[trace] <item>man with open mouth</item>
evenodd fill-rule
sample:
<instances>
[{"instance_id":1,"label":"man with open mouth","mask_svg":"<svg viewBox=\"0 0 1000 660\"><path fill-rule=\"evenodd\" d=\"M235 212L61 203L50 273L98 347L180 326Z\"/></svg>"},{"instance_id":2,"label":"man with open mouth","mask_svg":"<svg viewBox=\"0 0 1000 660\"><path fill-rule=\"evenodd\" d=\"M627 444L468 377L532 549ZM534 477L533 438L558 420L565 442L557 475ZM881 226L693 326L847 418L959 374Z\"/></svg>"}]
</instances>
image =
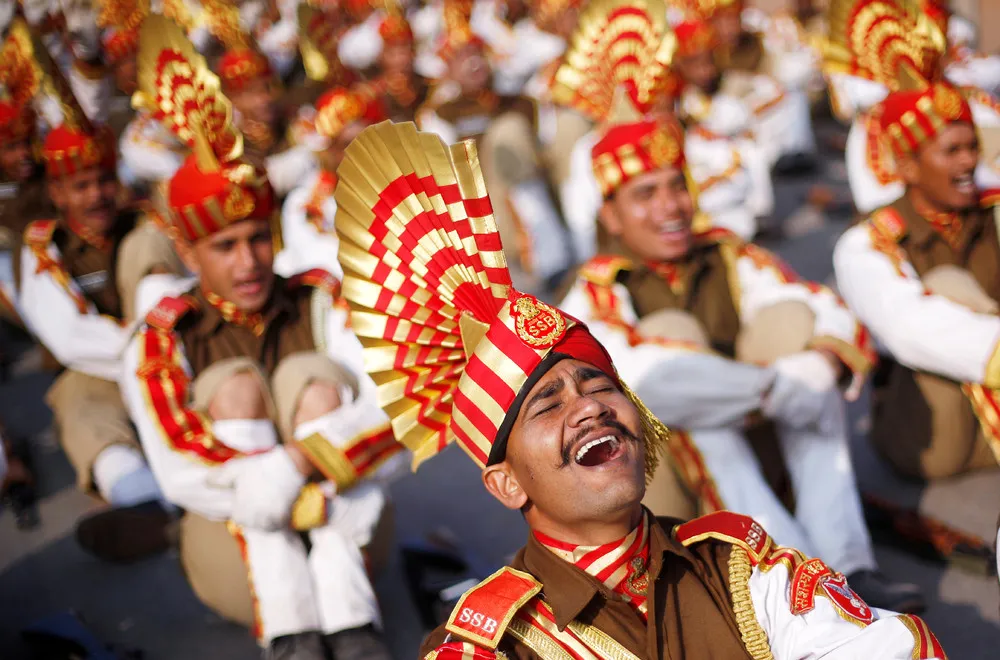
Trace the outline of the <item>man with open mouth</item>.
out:
<instances>
[{"instance_id":1,"label":"man with open mouth","mask_svg":"<svg viewBox=\"0 0 1000 660\"><path fill-rule=\"evenodd\" d=\"M532 534L514 561L462 596L448 620L425 641L420 657L435 660L510 658L800 658L822 653L828 657L943 658L945 653L918 618L873 610L848 587L844 576L792 549L777 546L757 522L727 511L687 523L654 517L641 504L646 482L671 435L619 378L607 352L583 324L529 295L513 290L473 143L446 146L435 136L417 132L412 125L384 123L366 129L348 148L336 194L345 297L352 303L352 326L365 348L365 365L378 386L378 401L390 416L397 439L411 448L419 465L455 440L482 470L483 485L503 506L521 511Z\"/></svg>"},{"instance_id":2,"label":"man with open mouth","mask_svg":"<svg viewBox=\"0 0 1000 660\"><path fill-rule=\"evenodd\" d=\"M1000 326L1000 280L997 269L1000 258L997 235L996 194L980 190L973 179L981 150L972 109L960 90L945 82L934 82L916 90L891 93L877 109L885 150L891 152L906 190L900 197L843 234L833 254L838 286L851 309L869 328L889 357L884 363L876 394L872 441L881 454L903 475L936 480L979 468L996 467L1000 450L1000 429L995 422L1000 373L998 366Z\"/></svg>"}]
</instances>

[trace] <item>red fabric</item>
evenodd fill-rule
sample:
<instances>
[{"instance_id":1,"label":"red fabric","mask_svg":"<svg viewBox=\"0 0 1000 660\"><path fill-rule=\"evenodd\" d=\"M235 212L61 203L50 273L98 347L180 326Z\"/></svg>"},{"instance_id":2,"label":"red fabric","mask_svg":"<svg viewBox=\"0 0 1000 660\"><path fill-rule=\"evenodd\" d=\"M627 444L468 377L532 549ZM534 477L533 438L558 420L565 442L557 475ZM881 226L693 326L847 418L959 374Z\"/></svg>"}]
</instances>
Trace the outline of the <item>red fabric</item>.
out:
<instances>
[{"instance_id":1,"label":"red fabric","mask_svg":"<svg viewBox=\"0 0 1000 660\"><path fill-rule=\"evenodd\" d=\"M209 235L234 222L247 219L269 219L276 208L274 192L262 171L254 170L252 175L239 178L252 166L240 161L224 165L218 172L204 172L198 166L195 158L192 154L170 180L168 191L168 201L172 214L174 227L185 240L194 241Z\"/></svg>"},{"instance_id":2,"label":"red fabric","mask_svg":"<svg viewBox=\"0 0 1000 660\"><path fill-rule=\"evenodd\" d=\"M22 106L6 101L0 101L0 140L7 142L22 140L33 136L35 132L35 114L33 109L30 105Z\"/></svg>"},{"instance_id":3,"label":"red fabric","mask_svg":"<svg viewBox=\"0 0 1000 660\"><path fill-rule=\"evenodd\" d=\"M254 50L246 48L228 50L220 60L218 65L220 77L224 86L232 90L239 90L254 81L271 77L272 71L268 59L262 54Z\"/></svg>"},{"instance_id":4,"label":"red fabric","mask_svg":"<svg viewBox=\"0 0 1000 660\"><path fill-rule=\"evenodd\" d=\"M102 167L114 169L116 165L116 146L113 134L109 130L99 129L89 132L82 129L72 128L63 124L49 132L42 147L42 156L49 176L61 176L70 175L90 167Z\"/></svg>"},{"instance_id":5,"label":"red fabric","mask_svg":"<svg viewBox=\"0 0 1000 660\"><path fill-rule=\"evenodd\" d=\"M718 40L715 32L711 25L705 21L694 19L690 19L679 24L673 29L677 39L677 49L675 55L679 57L687 57L699 54L712 49L718 45Z\"/></svg>"},{"instance_id":6,"label":"red fabric","mask_svg":"<svg viewBox=\"0 0 1000 660\"><path fill-rule=\"evenodd\" d=\"M960 122L974 123L971 108L959 90L947 83L938 82L921 91L899 91L890 93L877 109L880 125L884 135L897 156L905 155L918 149L924 141L933 140L943 127L951 123ZM909 117L913 118L918 129L914 130L908 125Z\"/></svg>"},{"instance_id":7,"label":"red fabric","mask_svg":"<svg viewBox=\"0 0 1000 660\"><path fill-rule=\"evenodd\" d=\"M387 113L382 100L374 95L369 87L360 87L353 89L335 87L322 95L316 103L317 114L314 122L317 132L325 137L334 138L350 123L360 120L367 124L379 123L387 118Z\"/></svg>"},{"instance_id":8,"label":"red fabric","mask_svg":"<svg viewBox=\"0 0 1000 660\"><path fill-rule=\"evenodd\" d=\"M655 120L645 120L638 122L615 125L607 130L600 141L594 146L591 153L595 176L606 198L632 177L666 167L682 168L685 163L683 130L675 121ZM638 162L628 162L634 157Z\"/></svg>"},{"instance_id":9,"label":"red fabric","mask_svg":"<svg viewBox=\"0 0 1000 660\"><path fill-rule=\"evenodd\" d=\"M136 27L135 29L113 29L106 32L102 40L103 44L105 60L112 65L133 55L137 52L138 48L139 31Z\"/></svg>"},{"instance_id":10,"label":"red fabric","mask_svg":"<svg viewBox=\"0 0 1000 660\"><path fill-rule=\"evenodd\" d=\"M411 27L404 17L394 14L390 14L380 23L379 30L379 34L385 44L412 44L414 41L414 37Z\"/></svg>"},{"instance_id":11,"label":"red fabric","mask_svg":"<svg viewBox=\"0 0 1000 660\"><path fill-rule=\"evenodd\" d=\"M611 358L607 351L603 346L589 331L583 324L577 324L568 330L560 342L553 347L553 352L569 355L573 358L589 364L599 369L618 382L618 377Z\"/></svg>"}]
</instances>

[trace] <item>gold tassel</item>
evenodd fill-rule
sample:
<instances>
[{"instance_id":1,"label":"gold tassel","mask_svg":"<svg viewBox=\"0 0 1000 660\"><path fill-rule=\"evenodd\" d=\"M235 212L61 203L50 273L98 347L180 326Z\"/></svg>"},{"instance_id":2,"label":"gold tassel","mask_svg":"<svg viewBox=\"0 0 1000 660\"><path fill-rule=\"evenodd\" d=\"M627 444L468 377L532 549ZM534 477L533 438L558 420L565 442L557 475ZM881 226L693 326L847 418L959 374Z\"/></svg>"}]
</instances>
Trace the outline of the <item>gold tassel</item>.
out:
<instances>
[{"instance_id":1,"label":"gold tassel","mask_svg":"<svg viewBox=\"0 0 1000 660\"><path fill-rule=\"evenodd\" d=\"M645 405L634 391L619 377L619 381L623 392L639 412L645 450L645 471L647 484L651 481L660 460L660 454L666 452L668 445L671 440L671 432Z\"/></svg>"},{"instance_id":2,"label":"gold tassel","mask_svg":"<svg viewBox=\"0 0 1000 660\"><path fill-rule=\"evenodd\" d=\"M749 586L752 569L748 553L739 547L733 545L728 563L730 588L733 610L743 643L753 660L774 660L767 636L756 617Z\"/></svg>"}]
</instances>

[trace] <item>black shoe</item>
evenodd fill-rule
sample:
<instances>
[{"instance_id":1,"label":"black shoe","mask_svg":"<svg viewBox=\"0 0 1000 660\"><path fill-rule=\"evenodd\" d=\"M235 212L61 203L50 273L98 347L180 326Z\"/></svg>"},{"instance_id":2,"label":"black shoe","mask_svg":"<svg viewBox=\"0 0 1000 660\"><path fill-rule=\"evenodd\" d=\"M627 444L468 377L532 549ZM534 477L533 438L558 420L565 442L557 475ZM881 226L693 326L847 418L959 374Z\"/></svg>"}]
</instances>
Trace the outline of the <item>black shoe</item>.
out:
<instances>
[{"instance_id":1,"label":"black shoe","mask_svg":"<svg viewBox=\"0 0 1000 660\"><path fill-rule=\"evenodd\" d=\"M331 655L331 660L393 660L391 655L383 640L382 636L372 625L346 630L324 636L325 644Z\"/></svg>"},{"instance_id":2,"label":"black shoe","mask_svg":"<svg viewBox=\"0 0 1000 660\"><path fill-rule=\"evenodd\" d=\"M909 613L913 614L922 612L926 606L924 597L919 587L913 584L891 581L879 571L869 570L860 570L848 575L848 582L850 586L869 606L901 613Z\"/></svg>"},{"instance_id":3,"label":"black shoe","mask_svg":"<svg viewBox=\"0 0 1000 660\"><path fill-rule=\"evenodd\" d=\"M324 647L321 634L311 631L277 637L272 640L268 647L264 649L261 656L262 660L328 660Z\"/></svg>"},{"instance_id":4,"label":"black shoe","mask_svg":"<svg viewBox=\"0 0 1000 660\"><path fill-rule=\"evenodd\" d=\"M174 517L157 502L151 501L128 507L105 509L80 521L76 529L76 540L81 547L99 559L114 563L130 563L162 552L171 547L175 529Z\"/></svg>"}]
</instances>

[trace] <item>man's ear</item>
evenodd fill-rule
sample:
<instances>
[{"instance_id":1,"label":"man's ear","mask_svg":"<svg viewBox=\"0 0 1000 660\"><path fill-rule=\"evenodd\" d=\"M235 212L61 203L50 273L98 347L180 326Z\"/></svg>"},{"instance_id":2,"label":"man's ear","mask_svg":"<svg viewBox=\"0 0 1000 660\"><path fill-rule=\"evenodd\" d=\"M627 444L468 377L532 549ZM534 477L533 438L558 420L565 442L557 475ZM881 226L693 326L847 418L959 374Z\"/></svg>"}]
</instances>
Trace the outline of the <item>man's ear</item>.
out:
<instances>
[{"instance_id":1,"label":"man's ear","mask_svg":"<svg viewBox=\"0 0 1000 660\"><path fill-rule=\"evenodd\" d=\"M195 255L194 248L191 243L183 239L177 239L174 243L178 255L189 271L196 275L200 275L200 265Z\"/></svg>"},{"instance_id":2,"label":"man's ear","mask_svg":"<svg viewBox=\"0 0 1000 660\"><path fill-rule=\"evenodd\" d=\"M906 156L897 158L897 168L900 176L906 185L916 185L920 179L920 166L918 153L914 152Z\"/></svg>"},{"instance_id":3,"label":"man's ear","mask_svg":"<svg viewBox=\"0 0 1000 660\"><path fill-rule=\"evenodd\" d=\"M601 223L610 235L615 236L621 235L622 231L622 224L613 200L609 199L604 201L599 210L599 219Z\"/></svg>"},{"instance_id":4,"label":"man's ear","mask_svg":"<svg viewBox=\"0 0 1000 660\"><path fill-rule=\"evenodd\" d=\"M507 462L501 463L489 466L483 471L482 480L487 490L507 508L514 510L521 510L528 501L527 495L523 490Z\"/></svg>"}]
</instances>

